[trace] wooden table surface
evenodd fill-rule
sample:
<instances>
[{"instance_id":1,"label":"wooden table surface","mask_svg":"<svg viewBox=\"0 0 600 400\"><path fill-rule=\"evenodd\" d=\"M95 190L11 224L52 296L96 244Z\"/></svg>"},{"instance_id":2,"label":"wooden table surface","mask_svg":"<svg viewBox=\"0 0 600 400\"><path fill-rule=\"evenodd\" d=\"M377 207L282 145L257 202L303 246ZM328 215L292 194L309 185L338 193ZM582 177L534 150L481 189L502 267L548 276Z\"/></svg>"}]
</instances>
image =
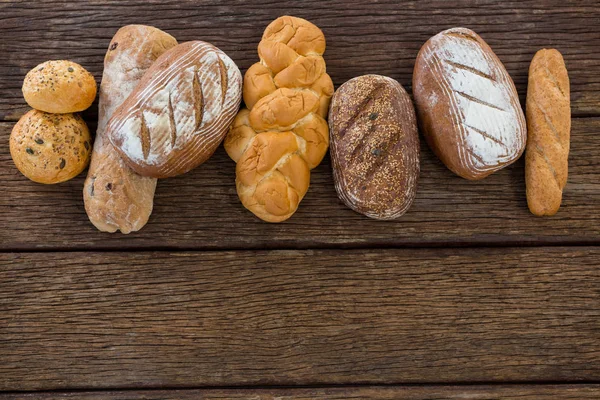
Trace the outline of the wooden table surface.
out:
<instances>
[{"instance_id":1,"label":"wooden table surface","mask_svg":"<svg viewBox=\"0 0 600 400\"><path fill-rule=\"evenodd\" d=\"M1 1L0 15L0 400L17 399L395 399L600 399L600 29L600 1L358 1L202 1L194 0L138 1ZM560 212L552 218L536 218L527 211L522 160L482 181L473 183L455 176L438 161L423 142L421 174L416 201L407 214L395 221L381 223L353 213L336 198L328 157L312 174L311 187L295 216L283 224L264 224L241 206L236 194L234 165L221 147L207 163L185 175L159 182L152 217L143 231L128 235L99 233L87 219L81 198L84 175L64 184L45 186L28 181L13 167L7 141L15 121L28 109L19 89L27 70L48 59L72 59L89 69L100 82L103 59L108 43L118 28L131 23L154 25L174 35L181 42L194 39L208 40L222 49L245 71L257 58L256 48L266 24L284 13L307 18L322 28L327 39L326 63L336 87L355 76L374 72L395 78L410 91L414 60L421 45L435 33L453 26L471 27L491 45L514 79L523 105L529 62L537 50L552 46L563 53L571 79L573 121L569 178ZM83 113L88 124L95 130L97 106Z\"/></svg>"}]
</instances>

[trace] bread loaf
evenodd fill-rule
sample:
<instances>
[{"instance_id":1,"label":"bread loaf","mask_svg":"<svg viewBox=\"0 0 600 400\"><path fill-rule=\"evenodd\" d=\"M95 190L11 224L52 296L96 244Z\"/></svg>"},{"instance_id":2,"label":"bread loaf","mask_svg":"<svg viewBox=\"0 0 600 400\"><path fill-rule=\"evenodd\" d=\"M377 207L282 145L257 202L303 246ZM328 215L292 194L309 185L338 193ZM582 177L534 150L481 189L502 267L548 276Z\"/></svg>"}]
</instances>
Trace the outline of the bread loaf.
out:
<instances>
[{"instance_id":1,"label":"bread loaf","mask_svg":"<svg viewBox=\"0 0 600 400\"><path fill-rule=\"evenodd\" d=\"M527 113L528 137L526 156L526 189L528 206L532 213L539 216L547 216L554 215L558 210L561 203L563 190L566 184L568 172L568 157L570 145L570 131L571 123L569 78L562 55L555 49L544 49L537 52L532 61L529 71L529 78L526 109Z\"/></svg>"},{"instance_id":2,"label":"bread loaf","mask_svg":"<svg viewBox=\"0 0 600 400\"><path fill-rule=\"evenodd\" d=\"M13 128L10 138L10 153L15 164L21 173L33 181L38 183L51 184L67 181L80 174L88 166L91 150L91 138L89 129L79 114L53 114L31 109L18 122Z\"/></svg>"},{"instance_id":3,"label":"bread loaf","mask_svg":"<svg viewBox=\"0 0 600 400\"><path fill-rule=\"evenodd\" d=\"M141 229L147 222L152 211L154 194L157 182L155 178L142 177L128 167L107 139L106 124L117 108L133 91L145 72L160 55L177 44L176 40L170 35L154 27L139 25L129 25L118 30L110 44L104 62L104 71L100 88L98 127L90 166L84 186L83 194L86 211L91 222L101 231L129 233Z\"/></svg>"},{"instance_id":4,"label":"bread loaf","mask_svg":"<svg viewBox=\"0 0 600 400\"><path fill-rule=\"evenodd\" d=\"M73 113L82 111L90 107L95 99L97 91L96 82L92 74L80 65L74 62L66 60L52 60L40 64L31 70L26 76L23 83L22 90L25 99L32 108L49 113Z\"/></svg>"},{"instance_id":5,"label":"bread loaf","mask_svg":"<svg viewBox=\"0 0 600 400\"><path fill-rule=\"evenodd\" d=\"M281 222L292 216L308 189L311 169L318 165L327 151L329 140L328 127L325 120L333 90L333 84L326 70L322 55L325 50L325 37L319 28L304 19L286 16L274 20L266 29L258 48L260 60L245 73L243 95L247 108L239 112L225 141L225 150L236 163L236 183L238 195L243 205L261 219L270 222Z\"/></svg>"},{"instance_id":6,"label":"bread loaf","mask_svg":"<svg viewBox=\"0 0 600 400\"><path fill-rule=\"evenodd\" d=\"M463 28L453 28L442 32L429 39L420 50L416 61L413 78L413 93L419 118L425 138L434 152L448 168L461 177L473 180L481 179L517 160L525 149L526 139L526 124L514 84L501 62L488 45L473 31Z\"/></svg>"},{"instance_id":7,"label":"bread loaf","mask_svg":"<svg viewBox=\"0 0 600 400\"><path fill-rule=\"evenodd\" d=\"M391 219L399 217L407 211L415 197L420 168L419 163L420 150L416 118L411 99L402 86L396 81L387 77L376 75L366 75L352 79L345 83L334 93L329 113L329 122L331 141L331 156L336 190L341 200L353 210L375 219Z\"/></svg>"},{"instance_id":8,"label":"bread loaf","mask_svg":"<svg viewBox=\"0 0 600 400\"><path fill-rule=\"evenodd\" d=\"M165 178L185 173L201 164L212 155L223 139L239 108L242 94L242 79L239 69L227 55L211 44L199 40L181 44L167 51L149 68L137 87L114 114L107 126L108 137L128 165L140 175L158 178Z\"/></svg>"}]
</instances>

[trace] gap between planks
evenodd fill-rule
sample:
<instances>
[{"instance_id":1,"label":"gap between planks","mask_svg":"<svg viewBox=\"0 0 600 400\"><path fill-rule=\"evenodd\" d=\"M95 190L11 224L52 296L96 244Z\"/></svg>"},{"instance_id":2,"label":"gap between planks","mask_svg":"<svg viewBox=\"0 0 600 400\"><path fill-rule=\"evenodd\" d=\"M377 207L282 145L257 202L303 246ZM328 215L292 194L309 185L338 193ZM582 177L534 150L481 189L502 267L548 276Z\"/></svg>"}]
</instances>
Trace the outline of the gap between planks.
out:
<instances>
[{"instance_id":1,"label":"gap between planks","mask_svg":"<svg viewBox=\"0 0 600 400\"><path fill-rule=\"evenodd\" d=\"M330 244L318 244L307 246L290 247L264 246L260 248L252 247L217 247L203 248L168 246L160 246L148 248L131 247L125 246L118 248L109 247L79 248L60 247L42 248L19 247L6 249L0 249L0 254L19 253L23 254L52 253L120 253L125 252L148 253L170 253L174 252L189 253L232 252L265 251L281 252L292 251L305 251L316 250L328 252L362 250L378 251L395 250L407 250L411 249L426 250L451 249L461 250L493 248L515 249L534 248L551 248L564 247L581 248L600 247L600 240L578 241L569 242L562 240L560 241L546 241L524 242L516 241L494 242L454 242L424 243L388 244L384 243L378 244L369 243L334 246Z\"/></svg>"},{"instance_id":2,"label":"gap between planks","mask_svg":"<svg viewBox=\"0 0 600 400\"><path fill-rule=\"evenodd\" d=\"M23 392L0 392L0 400L35 399L73 399L90 400L103 399L116 400L136 398L151 400L176 399L180 400L195 399L215 400L234 399L268 400L281 399L298 400L345 399L406 400L457 399L487 400L496 399L514 400L555 399L558 395L562 399L596 399L600 394L600 384L581 382L560 384L550 383L536 383L514 384L506 383L490 385L486 384L416 385L360 385L305 387L301 386L289 387L232 387L212 388L142 389L83 390Z\"/></svg>"}]
</instances>

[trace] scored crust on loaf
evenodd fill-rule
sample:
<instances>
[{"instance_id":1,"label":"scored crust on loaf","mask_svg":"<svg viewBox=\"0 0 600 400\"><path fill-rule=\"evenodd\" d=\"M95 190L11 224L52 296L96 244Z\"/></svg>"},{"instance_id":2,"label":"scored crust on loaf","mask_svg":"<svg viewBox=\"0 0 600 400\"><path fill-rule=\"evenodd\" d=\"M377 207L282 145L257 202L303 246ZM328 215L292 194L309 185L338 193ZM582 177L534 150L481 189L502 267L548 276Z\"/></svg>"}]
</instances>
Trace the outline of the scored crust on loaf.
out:
<instances>
[{"instance_id":1,"label":"scored crust on loaf","mask_svg":"<svg viewBox=\"0 0 600 400\"><path fill-rule=\"evenodd\" d=\"M238 195L243 205L258 217L269 222L281 222L292 216L308 189L311 169L319 164L327 151L329 140L328 126L325 120L333 90L333 84L326 70L325 62L322 56L325 50L325 37L319 28L304 19L285 16L274 21L266 28L258 48L260 61L249 68L244 77L243 95L247 109L242 109L236 117L224 143L227 153L236 163L236 183Z\"/></svg>"},{"instance_id":2,"label":"scored crust on loaf","mask_svg":"<svg viewBox=\"0 0 600 400\"><path fill-rule=\"evenodd\" d=\"M420 169L419 161L420 149L415 111L409 96L402 86L392 78L376 75L365 75L351 79L338 88L332 99L329 115L331 142L330 151L334 176L335 187L339 197L351 209L372 218L385 220L397 218L405 213L414 201Z\"/></svg>"},{"instance_id":3,"label":"scored crust on loaf","mask_svg":"<svg viewBox=\"0 0 600 400\"><path fill-rule=\"evenodd\" d=\"M109 123L108 127L110 140L131 168L141 175L164 178L185 173L199 165L211 156L221 142L238 109L241 99L242 79L238 68L226 54L211 44L199 40L181 44L162 55L149 69L133 93L119 108Z\"/></svg>"},{"instance_id":4,"label":"scored crust on loaf","mask_svg":"<svg viewBox=\"0 0 600 400\"><path fill-rule=\"evenodd\" d=\"M556 49L542 49L536 53L530 65L527 98L527 108L528 140L526 154L526 164L525 171L527 200L529 209L534 215L543 216L555 215L561 205L563 190L567 182L571 122L569 78L562 55Z\"/></svg>"},{"instance_id":5,"label":"scored crust on loaf","mask_svg":"<svg viewBox=\"0 0 600 400\"><path fill-rule=\"evenodd\" d=\"M485 42L474 32L465 28L453 28L435 35L423 46L417 58L413 83L415 100L426 138L433 150L452 171L467 179L480 179L515 161L523 152L526 141L526 124L514 84L501 62Z\"/></svg>"},{"instance_id":6,"label":"scored crust on loaf","mask_svg":"<svg viewBox=\"0 0 600 400\"><path fill-rule=\"evenodd\" d=\"M143 177L137 174L128 167L107 139L106 124L117 108L133 91L145 72L156 59L167 50L175 46L177 42L172 36L154 27L139 25L129 25L120 29L112 39L105 57L103 78L100 87L98 127L91 162L83 192L85 208L91 222L101 231L129 233L140 229L147 223L153 207L153 199L157 182L155 178Z\"/></svg>"}]
</instances>

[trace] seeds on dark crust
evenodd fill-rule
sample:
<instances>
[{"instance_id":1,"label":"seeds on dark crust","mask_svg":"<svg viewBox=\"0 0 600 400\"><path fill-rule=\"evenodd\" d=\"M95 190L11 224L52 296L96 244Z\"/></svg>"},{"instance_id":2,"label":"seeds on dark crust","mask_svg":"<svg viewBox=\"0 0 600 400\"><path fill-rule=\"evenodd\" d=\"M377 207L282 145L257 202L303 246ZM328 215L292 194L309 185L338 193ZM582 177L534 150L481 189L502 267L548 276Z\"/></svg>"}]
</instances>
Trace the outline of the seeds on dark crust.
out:
<instances>
[{"instance_id":1,"label":"seeds on dark crust","mask_svg":"<svg viewBox=\"0 0 600 400\"><path fill-rule=\"evenodd\" d=\"M364 115L363 112L365 112L370 103L375 99L384 88L384 85L375 85L371 90L365 97L362 101L355 109L353 107L353 113L348 119L345 125L339 129L338 133L339 137L344 137L348 129L356 123L357 123L359 115Z\"/></svg>"},{"instance_id":2,"label":"seeds on dark crust","mask_svg":"<svg viewBox=\"0 0 600 400\"><path fill-rule=\"evenodd\" d=\"M369 119L371 120L375 120L378 116L378 113L372 113L369 115Z\"/></svg>"}]
</instances>

